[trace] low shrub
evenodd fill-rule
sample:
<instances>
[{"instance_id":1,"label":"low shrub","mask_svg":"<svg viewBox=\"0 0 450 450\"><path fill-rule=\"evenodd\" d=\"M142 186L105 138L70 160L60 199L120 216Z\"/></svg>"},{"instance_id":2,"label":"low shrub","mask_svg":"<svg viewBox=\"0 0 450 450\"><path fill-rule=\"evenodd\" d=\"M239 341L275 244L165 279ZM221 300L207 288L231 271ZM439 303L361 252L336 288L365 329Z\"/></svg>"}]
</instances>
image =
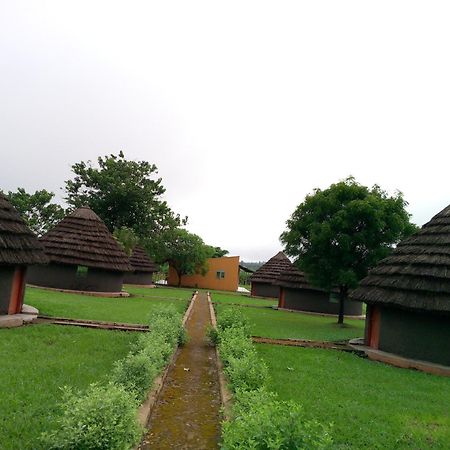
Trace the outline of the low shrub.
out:
<instances>
[{"instance_id":1,"label":"low shrub","mask_svg":"<svg viewBox=\"0 0 450 450\"><path fill-rule=\"evenodd\" d=\"M217 327L219 334L223 331L229 328L240 328L245 335L249 337L251 334L251 327L250 323L247 318L242 315L237 309L233 308L227 308L222 311L217 321Z\"/></svg>"},{"instance_id":2,"label":"low shrub","mask_svg":"<svg viewBox=\"0 0 450 450\"><path fill-rule=\"evenodd\" d=\"M212 345L218 345L219 341L219 334L217 328L213 327L212 325L208 325L206 329L206 334L207 338Z\"/></svg>"},{"instance_id":3,"label":"low shrub","mask_svg":"<svg viewBox=\"0 0 450 450\"><path fill-rule=\"evenodd\" d=\"M170 343L166 342L163 336L158 335L155 333L146 333L139 336L136 346L137 352L145 354L149 361L150 362L160 369L167 363L170 357L173 353L174 347Z\"/></svg>"},{"instance_id":4,"label":"low shrub","mask_svg":"<svg viewBox=\"0 0 450 450\"><path fill-rule=\"evenodd\" d=\"M287 402L278 400L276 394L269 392L265 388L251 391L240 391L237 395L237 400L233 408L233 421L223 422L222 435L222 450L248 450L252 449L265 450L323 449L330 448L332 441L330 433L331 426L325 426L314 420L305 419L302 407L291 400Z\"/></svg>"},{"instance_id":5,"label":"low shrub","mask_svg":"<svg viewBox=\"0 0 450 450\"><path fill-rule=\"evenodd\" d=\"M219 351L224 364L228 364L229 358L243 358L249 353L254 352L254 348L251 339L245 335L245 331L241 328L231 327L219 332Z\"/></svg>"},{"instance_id":6,"label":"low shrub","mask_svg":"<svg viewBox=\"0 0 450 450\"><path fill-rule=\"evenodd\" d=\"M154 379L168 361L177 344L186 342L187 336L182 323L182 316L170 304L155 309L150 316L150 331L139 336L127 357L115 363L112 371L110 383L106 386L92 385L84 394L66 389L62 405L63 415L57 422L60 427L41 436L46 448L52 449L91 450L115 449L125 450L133 446L140 437L143 431L137 422L136 410L150 388Z\"/></svg>"},{"instance_id":7,"label":"low shrub","mask_svg":"<svg viewBox=\"0 0 450 450\"><path fill-rule=\"evenodd\" d=\"M121 386L111 383L105 386L101 386L94 384L83 394L79 392L74 392L69 388L65 388L63 396L62 408L62 415L57 421L59 426L57 430L42 434L42 442L47 449L73 450L123 450L132 447L139 439L143 431L137 421L136 412L138 404L134 397Z\"/></svg>"},{"instance_id":8,"label":"low shrub","mask_svg":"<svg viewBox=\"0 0 450 450\"><path fill-rule=\"evenodd\" d=\"M173 346L178 345L182 345L187 342L187 335L182 323L182 315L178 312L176 310L173 305L163 305L154 309L149 317L149 321L148 321L151 334L159 335L164 337L164 340Z\"/></svg>"},{"instance_id":9,"label":"low shrub","mask_svg":"<svg viewBox=\"0 0 450 450\"><path fill-rule=\"evenodd\" d=\"M255 390L267 384L268 378L268 369L266 365L256 353L254 350L243 357L237 358L232 357L228 359L228 364L225 366L224 371L228 377L233 391L245 390L246 391Z\"/></svg>"},{"instance_id":10,"label":"low shrub","mask_svg":"<svg viewBox=\"0 0 450 450\"><path fill-rule=\"evenodd\" d=\"M152 385L154 379L159 371L162 362L154 362L149 359L145 352L141 352L136 354L129 353L127 357L115 363L112 373L112 382L121 386L134 395L136 399L141 401L145 398L146 394Z\"/></svg>"}]
</instances>

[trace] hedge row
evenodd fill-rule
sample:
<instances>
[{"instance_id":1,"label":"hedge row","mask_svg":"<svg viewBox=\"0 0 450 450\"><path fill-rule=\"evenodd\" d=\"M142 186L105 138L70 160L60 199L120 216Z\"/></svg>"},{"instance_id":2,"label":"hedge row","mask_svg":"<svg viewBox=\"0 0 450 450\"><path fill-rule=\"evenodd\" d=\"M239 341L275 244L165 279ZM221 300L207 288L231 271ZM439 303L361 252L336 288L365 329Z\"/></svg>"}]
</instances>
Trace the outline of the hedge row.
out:
<instances>
[{"instance_id":1,"label":"hedge row","mask_svg":"<svg viewBox=\"0 0 450 450\"><path fill-rule=\"evenodd\" d=\"M212 341L218 345L219 353L224 365L224 371L229 379L231 388L235 395L231 420L222 422L222 450L309 449L322 449L329 448L332 444L332 439L330 433L331 425L323 425L316 421L305 419L302 407L292 401L280 401L275 393L271 392L267 389L269 376L267 367L262 359L258 355L250 337L250 326L246 319L234 309L230 308L222 312L218 320L216 330L211 329L209 334Z\"/></svg>"},{"instance_id":2,"label":"hedge row","mask_svg":"<svg viewBox=\"0 0 450 450\"><path fill-rule=\"evenodd\" d=\"M61 405L62 415L58 421L56 429L42 435L42 443L47 449L125 450L133 447L142 435L143 431L137 420L137 409L152 386L154 380L168 362L177 344L185 344L186 333L182 324L182 315L171 305L164 305L152 311L149 318L150 332L140 335L129 354L123 359L115 363L109 383L103 385L93 384L84 392L75 392L68 388L64 388L63 400Z\"/></svg>"}]
</instances>

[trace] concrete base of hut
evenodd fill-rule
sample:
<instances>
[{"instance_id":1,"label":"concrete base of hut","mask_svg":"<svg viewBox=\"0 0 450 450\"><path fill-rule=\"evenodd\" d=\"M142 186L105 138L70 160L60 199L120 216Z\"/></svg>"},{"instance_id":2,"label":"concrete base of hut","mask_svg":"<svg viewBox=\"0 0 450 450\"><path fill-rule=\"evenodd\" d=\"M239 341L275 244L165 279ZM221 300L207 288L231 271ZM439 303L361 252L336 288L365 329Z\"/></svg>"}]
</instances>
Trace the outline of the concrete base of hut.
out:
<instances>
[{"instance_id":1,"label":"concrete base of hut","mask_svg":"<svg viewBox=\"0 0 450 450\"><path fill-rule=\"evenodd\" d=\"M35 308L31 306L24 304L21 313L17 314L7 315L0 315L0 328L12 328L19 327L23 325L32 323L38 317L39 311Z\"/></svg>"},{"instance_id":2,"label":"concrete base of hut","mask_svg":"<svg viewBox=\"0 0 450 450\"><path fill-rule=\"evenodd\" d=\"M401 368L418 370L436 375L445 376L450 377L450 367L426 361L411 359L383 351L374 349L365 345L361 345L357 342L365 341L362 339L356 339L349 342L349 345L356 350L362 351L367 355L369 359Z\"/></svg>"}]
</instances>

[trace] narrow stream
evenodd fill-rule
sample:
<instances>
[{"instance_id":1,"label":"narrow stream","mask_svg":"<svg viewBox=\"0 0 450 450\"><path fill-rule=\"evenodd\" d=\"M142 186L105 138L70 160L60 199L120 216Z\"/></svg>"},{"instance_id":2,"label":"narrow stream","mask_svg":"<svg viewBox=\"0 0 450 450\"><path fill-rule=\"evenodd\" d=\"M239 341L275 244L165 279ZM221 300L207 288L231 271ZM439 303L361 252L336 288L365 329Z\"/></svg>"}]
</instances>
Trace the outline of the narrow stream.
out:
<instances>
[{"instance_id":1,"label":"narrow stream","mask_svg":"<svg viewBox=\"0 0 450 450\"><path fill-rule=\"evenodd\" d=\"M220 435L220 396L218 376L214 348L206 343L205 338L206 327L210 322L210 314L206 294L200 293L195 301L191 315L186 324L189 340L188 344L181 348L174 364L170 369L160 396L150 419L149 430L140 448L144 450L185 449L199 450L208 449L217 449Z\"/></svg>"}]
</instances>

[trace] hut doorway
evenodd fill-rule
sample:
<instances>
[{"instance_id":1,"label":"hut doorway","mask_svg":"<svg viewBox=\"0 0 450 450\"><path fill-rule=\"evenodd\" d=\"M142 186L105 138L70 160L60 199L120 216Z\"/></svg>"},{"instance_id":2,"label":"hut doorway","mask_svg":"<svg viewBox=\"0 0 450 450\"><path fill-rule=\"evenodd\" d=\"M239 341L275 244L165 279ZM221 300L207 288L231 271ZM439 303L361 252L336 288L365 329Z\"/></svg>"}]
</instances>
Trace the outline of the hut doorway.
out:
<instances>
[{"instance_id":1,"label":"hut doorway","mask_svg":"<svg viewBox=\"0 0 450 450\"><path fill-rule=\"evenodd\" d=\"M23 302L24 291L25 281L25 268L21 267L17 267L14 273L12 284L11 295L8 311L8 314L17 314L21 313Z\"/></svg>"},{"instance_id":2,"label":"hut doorway","mask_svg":"<svg viewBox=\"0 0 450 450\"><path fill-rule=\"evenodd\" d=\"M370 307L369 315L368 338L368 346L377 350L379 346L380 326L380 321L381 317L379 308L374 306Z\"/></svg>"}]
</instances>

